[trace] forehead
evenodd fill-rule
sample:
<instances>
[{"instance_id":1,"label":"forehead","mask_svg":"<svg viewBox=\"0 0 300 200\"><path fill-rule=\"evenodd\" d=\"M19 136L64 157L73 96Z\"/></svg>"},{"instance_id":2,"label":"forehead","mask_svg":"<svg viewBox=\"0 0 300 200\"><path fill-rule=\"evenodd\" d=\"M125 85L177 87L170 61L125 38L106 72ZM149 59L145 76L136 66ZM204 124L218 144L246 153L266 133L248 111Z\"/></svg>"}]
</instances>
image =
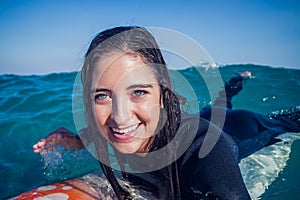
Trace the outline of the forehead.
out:
<instances>
[{"instance_id":1,"label":"forehead","mask_svg":"<svg viewBox=\"0 0 300 200\"><path fill-rule=\"evenodd\" d=\"M134 84L153 83L157 83L154 73L149 66L144 63L141 57L137 54L131 54L113 53L104 57L103 57L96 62L93 77L93 85L101 85L102 87L116 85L117 83L122 84Z\"/></svg>"}]
</instances>

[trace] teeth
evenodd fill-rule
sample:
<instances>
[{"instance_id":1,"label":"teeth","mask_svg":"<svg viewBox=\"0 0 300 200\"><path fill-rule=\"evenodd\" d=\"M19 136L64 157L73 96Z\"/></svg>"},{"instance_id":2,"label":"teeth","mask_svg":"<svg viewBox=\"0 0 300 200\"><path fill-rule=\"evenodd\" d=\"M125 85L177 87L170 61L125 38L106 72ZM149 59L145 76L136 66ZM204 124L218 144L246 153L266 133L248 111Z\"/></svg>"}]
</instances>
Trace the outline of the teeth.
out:
<instances>
[{"instance_id":1,"label":"teeth","mask_svg":"<svg viewBox=\"0 0 300 200\"><path fill-rule=\"evenodd\" d=\"M131 127L124 129L122 129L112 128L113 131L117 133L124 134L125 134L136 129L138 127L138 123L137 125L135 125Z\"/></svg>"}]
</instances>

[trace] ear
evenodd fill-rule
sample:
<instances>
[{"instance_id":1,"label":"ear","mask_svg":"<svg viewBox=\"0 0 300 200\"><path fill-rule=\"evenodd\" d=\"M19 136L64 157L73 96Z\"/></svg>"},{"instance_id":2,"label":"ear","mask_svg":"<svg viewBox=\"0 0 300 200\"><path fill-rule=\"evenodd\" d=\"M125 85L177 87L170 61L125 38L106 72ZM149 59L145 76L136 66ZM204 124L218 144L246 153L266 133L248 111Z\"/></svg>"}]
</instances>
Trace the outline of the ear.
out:
<instances>
[{"instance_id":1,"label":"ear","mask_svg":"<svg viewBox=\"0 0 300 200\"><path fill-rule=\"evenodd\" d=\"M163 108L164 108L163 101L163 96L161 94L160 101L160 107Z\"/></svg>"}]
</instances>

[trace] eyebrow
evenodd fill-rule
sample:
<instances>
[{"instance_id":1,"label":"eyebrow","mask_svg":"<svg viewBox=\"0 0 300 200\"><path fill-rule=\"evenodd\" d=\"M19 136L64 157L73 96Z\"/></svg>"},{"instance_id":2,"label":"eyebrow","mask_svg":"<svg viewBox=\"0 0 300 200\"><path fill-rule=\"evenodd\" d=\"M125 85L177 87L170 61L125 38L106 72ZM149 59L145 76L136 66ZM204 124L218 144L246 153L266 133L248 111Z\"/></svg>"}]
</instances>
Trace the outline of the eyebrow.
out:
<instances>
[{"instance_id":1,"label":"eyebrow","mask_svg":"<svg viewBox=\"0 0 300 200\"><path fill-rule=\"evenodd\" d=\"M110 92L110 90L103 88L96 88L94 92L93 90L92 93L99 92Z\"/></svg>"},{"instance_id":2,"label":"eyebrow","mask_svg":"<svg viewBox=\"0 0 300 200\"><path fill-rule=\"evenodd\" d=\"M130 86L126 88L126 90L130 90L138 88L153 88L153 85L151 84L133 84L135 85L130 85ZM111 92L111 90L104 88L97 88L93 91L92 92L92 93L101 92Z\"/></svg>"},{"instance_id":3,"label":"eyebrow","mask_svg":"<svg viewBox=\"0 0 300 200\"><path fill-rule=\"evenodd\" d=\"M136 84L132 85L128 87L127 86L127 90L129 90L137 88L153 88L153 85L151 84Z\"/></svg>"}]
</instances>

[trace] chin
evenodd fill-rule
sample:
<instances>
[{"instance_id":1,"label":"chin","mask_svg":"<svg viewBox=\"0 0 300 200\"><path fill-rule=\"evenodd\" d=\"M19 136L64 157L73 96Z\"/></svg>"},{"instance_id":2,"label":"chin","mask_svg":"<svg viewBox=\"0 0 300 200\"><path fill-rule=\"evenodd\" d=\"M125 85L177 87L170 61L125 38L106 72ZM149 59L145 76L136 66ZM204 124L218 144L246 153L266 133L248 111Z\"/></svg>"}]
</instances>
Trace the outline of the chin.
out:
<instances>
[{"instance_id":1,"label":"chin","mask_svg":"<svg viewBox=\"0 0 300 200\"><path fill-rule=\"evenodd\" d=\"M133 154L137 152L137 150L135 149L131 149L127 147L128 148L123 148L118 145L113 145L115 149L119 152L123 154Z\"/></svg>"}]
</instances>

